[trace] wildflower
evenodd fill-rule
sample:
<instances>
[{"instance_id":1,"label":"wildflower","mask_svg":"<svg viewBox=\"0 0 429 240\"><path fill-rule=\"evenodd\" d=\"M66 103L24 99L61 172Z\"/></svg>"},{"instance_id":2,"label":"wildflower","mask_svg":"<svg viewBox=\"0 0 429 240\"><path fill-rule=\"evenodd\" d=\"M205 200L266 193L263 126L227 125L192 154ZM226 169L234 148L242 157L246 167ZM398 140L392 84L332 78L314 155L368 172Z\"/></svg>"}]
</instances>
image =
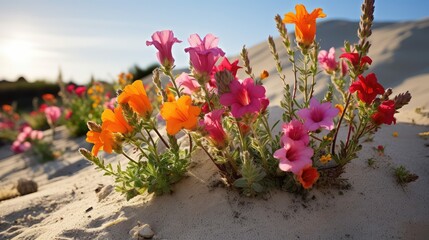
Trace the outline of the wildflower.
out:
<instances>
[{"instance_id":1,"label":"wildflower","mask_svg":"<svg viewBox=\"0 0 429 240\"><path fill-rule=\"evenodd\" d=\"M385 147L382 145L378 145L376 149L379 154L379 155L383 156L384 154Z\"/></svg>"},{"instance_id":2,"label":"wildflower","mask_svg":"<svg viewBox=\"0 0 429 240\"><path fill-rule=\"evenodd\" d=\"M206 102L205 101L201 107L201 111L205 114L209 113L210 112L210 108L211 110L214 106L215 105L211 102L210 104Z\"/></svg>"},{"instance_id":3,"label":"wildflower","mask_svg":"<svg viewBox=\"0 0 429 240\"><path fill-rule=\"evenodd\" d=\"M334 139L332 137L324 136L323 139L327 141L331 141Z\"/></svg>"},{"instance_id":4,"label":"wildflower","mask_svg":"<svg viewBox=\"0 0 429 240\"><path fill-rule=\"evenodd\" d=\"M43 133L42 131L34 130L32 130L29 135L30 139L35 140L40 140L42 139L44 134Z\"/></svg>"},{"instance_id":5,"label":"wildflower","mask_svg":"<svg viewBox=\"0 0 429 240\"><path fill-rule=\"evenodd\" d=\"M156 49L157 48L158 51L157 56L160 64L166 68L166 69L170 69L174 64L174 59L172 55L172 47L174 43L179 43L183 42L174 37L174 33L170 30L162 30L164 31L159 31L155 32L152 36L152 41L146 41L146 46L154 45Z\"/></svg>"},{"instance_id":6,"label":"wildflower","mask_svg":"<svg viewBox=\"0 0 429 240\"><path fill-rule=\"evenodd\" d=\"M172 84L170 82L166 87L165 92L167 96L167 102L171 102L175 100L176 99L174 94L171 89L172 88Z\"/></svg>"},{"instance_id":7,"label":"wildflower","mask_svg":"<svg viewBox=\"0 0 429 240\"><path fill-rule=\"evenodd\" d=\"M237 74L238 69L243 68L239 66L238 65L239 61L238 59L231 63L230 62L226 56L219 65L214 67L212 72L212 76L213 75L217 72L225 70L228 70L234 77L235 78Z\"/></svg>"},{"instance_id":8,"label":"wildflower","mask_svg":"<svg viewBox=\"0 0 429 240\"><path fill-rule=\"evenodd\" d=\"M82 97L85 93L86 91L86 87L84 86L80 86L75 89L75 93L78 97Z\"/></svg>"},{"instance_id":9,"label":"wildflower","mask_svg":"<svg viewBox=\"0 0 429 240\"><path fill-rule=\"evenodd\" d=\"M297 174L303 169L307 166L312 164L311 158L313 155L313 149L307 146L301 141L293 141L292 139L286 138L283 147L277 150L273 155L275 158L279 159L279 168L283 171L290 171Z\"/></svg>"},{"instance_id":10,"label":"wildflower","mask_svg":"<svg viewBox=\"0 0 429 240\"><path fill-rule=\"evenodd\" d=\"M319 103L319 101L315 98L310 98L310 105L308 109L302 109L297 112L297 114L300 118L304 120L304 124L308 129L310 131L314 131L322 127L328 130L333 130L334 126L333 118L338 114L339 110L336 108L332 108L330 102L323 103Z\"/></svg>"},{"instance_id":11,"label":"wildflower","mask_svg":"<svg viewBox=\"0 0 429 240\"><path fill-rule=\"evenodd\" d=\"M44 111L49 124L52 125L54 125L57 121L61 115L61 111L59 107L55 106L47 106Z\"/></svg>"},{"instance_id":12,"label":"wildflower","mask_svg":"<svg viewBox=\"0 0 429 240\"><path fill-rule=\"evenodd\" d=\"M310 15L303 4L299 4L295 6L296 14L292 12L285 14L283 21L283 23L291 23L295 24L295 33L297 42L301 45L305 47L310 46L313 42L315 37L316 31L316 18L322 18L326 17L326 15L321 8L317 8L312 11Z\"/></svg>"},{"instance_id":13,"label":"wildflower","mask_svg":"<svg viewBox=\"0 0 429 240\"><path fill-rule=\"evenodd\" d=\"M49 93L45 94L44 95L43 93L42 98L45 102L52 103L56 101L56 99L54 95Z\"/></svg>"},{"instance_id":14,"label":"wildflower","mask_svg":"<svg viewBox=\"0 0 429 240\"><path fill-rule=\"evenodd\" d=\"M253 79L249 78L242 80L235 79L229 84L230 88L230 92L222 94L220 98L220 103L225 106L231 106L231 111L232 115L236 118L240 118L247 113L258 113L262 108L261 99L265 98L265 88L260 85L255 85Z\"/></svg>"},{"instance_id":15,"label":"wildflower","mask_svg":"<svg viewBox=\"0 0 429 240\"><path fill-rule=\"evenodd\" d=\"M67 84L66 91L71 94L72 93L73 93L76 87L74 84L69 84L68 86Z\"/></svg>"},{"instance_id":16,"label":"wildflower","mask_svg":"<svg viewBox=\"0 0 429 240\"><path fill-rule=\"evenodd\" d=\"M27 141L23 142L17 140L12 143L11 150L15 153L20 153L28 151L31 147L31 143Z\"/></svg>"},{"instance_id":17,"label":"wildflower","mask_svg":"<svg viewBox=\"0 0 429 240\"><path fill-rule=\"evenodd\" d=\"M362 67L366 64L371 65L372 61L372 59L368 56L364 56L362 57L358 54L360 53L352 52L347 52L340 55L340 58L344 58L349 61L354 68Z\"/></svg>"},{"instance_id":18,"label":"wildflower","mask_svg":"<svg viewBox=\"0 0 429 240\"><path fill-rule=\"evenodd\" d=\"M187 73L184 72L178 76L175 80L179 87L182 91L184 94L193 95L191 94L199 90L201 86L195 78L189 76Z\"/></svg>"},{"instance_id":19,"label":"wildflower","mask_svg":"<svg viewBox=\"0 0 429 240\"><path fill-rule=\"evenodd\" d=\"M395 104L394 100L386 100L381 103L378 107L377 112L372 115L371 117L374 122L378 125L385 124L391 125L392 123L396 124L396 120L394 117L395 112L396 112L395 108Z\"/></svg>"},{"instance_id":20,"label":"wildflower","mask_svg":"<svg viewBox=\"0 0 429 240\"><path fill-rule=\"evenodd\" d=\"M344 109L343 105L339 104L335 104L335 108L338 109L338 116L339 116L343 115Z\"/></svg>"},{"instance_id":21,"label":"wildflower","mask_svg":"<svg viewBox=\"0 0 429 240\"><path fill-rule=\"evenodd\" d=\"M299 182L300 182L304 189L308 189L312 187L313 185L318 179L320 175L317 171L318 170L310 165L303 169L296 175Z\"/></svg>"},{"instance_id":22,"label":"wildflower","mask_svg":"<svg viewBox=\"0 0 429 240\"><path fill-rule=\"evenodd\" d=\"M146 93L145 89L141 80L137 80L130 85L126 86L123 91L118 97L117 99L119 104L127 103L129 104L131 108L141 116L146 117L150 116L152 112L152 107L148 97Z\"/></svg>"},{"instance_id":23,"label":"wildflower","mask_svg":"<svg viewBox=\"0 0 429 240\"><path fill-rule=\"evenodd\" d=\"M325 154L327 155L322 155L319 160L321 160L319 161L323 164L325 164L332 160L332 158L331 154Z\"/></svg>"},{"instance_id":24,"label":"wildflower","mask_svg":"<svg viewBox=\"0 0 429 240\"><path fill-rule=\"evenodd\" d=\"M100 149L108 153L112 153L113 147L114 146L113 133L107 129L103 129L99 132L93 131L91 130L87 132L87 136L86 141L89 143L93 143L94 145L91 152L96 157Z\"/></svg>"},{"instance_id":25,"label":"wildflower","mask_svg":"<svg viewBox=\"0 0 429 240\"><path fill-rule=\"evenodd\" d=\"M219 110L215 110L206 114L203 120L201 120L200 124L203 128L208 134L213 143L219 148L220 148L224 147L227 139L227 136L222 126L222 122L221 119L222 115L225 111L221 109Z\"/></svg>"},{"instance_id":26,"label":"wildflower","mask_svg":"<svg viewBox=\"0 0 429 240\"><path fill-rule=\"evenodd\" d=\"M217 46L218 42L218 38L211 34L207 34L202 41L198 34L192 34L188 40L190 47L185 49L185 52L188 52L190 56L190 60L194 71L194 76L198 79L200 84L206 83L209 79L211 73L215 64L220 57L226 54Z\"/></svg>"},{"instance_id":27,"label":"wildflower","mask_svg":"<svg viewBox=\"0 0 429 240\"><path fill-rule=\"evenodd\" d=\"M269 77L269 75L268 71L264 70L263 70L260 75L260 79L263 80Z\"/></svg>"},{"instance_id":28,"label":"wildflower","mask_svg":"<svg viewBox=\"0 0 429 240\"><path fill-rule=\"evenodd\" d=\"M335 48L331 47L328 52L325 50L321 50L318 55L318 60L321 65L322 68L329 74L335 72L338 67L338 63L335 58Z\"/></svg>"},{"instance_id":29,"label":"wildflower","mask_svg":"<svg viewBox=\"0 0 429 240\"><path fill-rule=\"evenodd\" d=\"M13 109L13 107L11 105L5 104L3 105L2 106L2 110L6 113L10 113L8 114L12 113Z\"/></svg>"},{"instance_id":30,"label":"wildflower","mask_svg":"<svg viewBox=\"0 0 429 240\"><path fill-rule=\"evenodd\" d=\"M102 114L102 123L103 121L102 128L103 128L115 133L117 132L125 134L133 131L133 129L128 123L124 117L123 114L122 108L119 104L113 111L109 109L105 109Z\"/></svg>"},{"instance_id":31,"label":"wildflower","mask_svg":"<svg viewBox=\"0 0 429 240\"><path fill-rule=\"evenodd\" d=\"M347 75L348 71L348 67L347 63L343 60L341 60L341 66L340 64L341 68L341 76L344 77Z\"/></svg>"},{"instance_id":32,"label":"wildflower","mask_svg":"<svg viewBox=\"0 0 429 240\"><path fill-rule=\"evenodd\" d=\"M398 137L398 132L396 131L395 130L392 134L393 137Z\"/></svg>"},{"instance_id":33,"label":"wildflower","mask_svg":"<svg viewBox=\"0 0 429 240\"><path fill-rule=\"evenodd\" d=\"M358 98L362 101L368 104L371 104L372 102L378 94L383 94L384 92L384 87L377 82L377 79L375 73L371 73L364 77L361 75L358 76L359 80L352 83L349 89L350 93L358 92Z\"/></svg>"},{"instance_id":34,"label":"wildflower","mask_svg":"<svg viewBox=\"0 0 429 240\"><path fill-rule=\"evenodd\" d=\"M309 141L308 129L305 127L303 123L296 119L294 119L288 123L285 123L282 127L282 134L283 132L282 140L282 144L287 141L286 140L286 139L290 139L294 141L301 141L304 145L308 145Z\"/></svg>"},{"instance_id":35,"label":"wildflower","mask_svg":"<svg viewBox=\"0 0 429 240\"><path fill-rule=\"evenodd\" d=\"M117 98L115 97L113 98L111 98L108 102L107 100L104 104L104 108L112 110L116 109L115 108L115 106Z\"/></svg>"},{"instance_id":36,"label":"wildflower","mask_svg":"<svg viewBox=\"0 0 429 240\"><path fill-rule=\"evenodd\" d=\"M264 97L265 98L261 98L260 100L262 107L260 112L265 112L268 107L270 102L268 98Z\"/></svg>"},{"instance_id":37,"label":"wildflower","mask_svg":"<svg viewBox=\"0 0 429 240\"><path fill-rule=\"evenodd\" d=\"M162 105L160 113L164 120L166 120L166 130L169 135L174 135L178 132L183 128L190 130L194 129L196 127L198 119L198 115L200 114L201 110L200 108L192 105L192 101L191 97L187 95L182 95L179 99L172 102L167 102Z\"/></svg>"}]
</instances>

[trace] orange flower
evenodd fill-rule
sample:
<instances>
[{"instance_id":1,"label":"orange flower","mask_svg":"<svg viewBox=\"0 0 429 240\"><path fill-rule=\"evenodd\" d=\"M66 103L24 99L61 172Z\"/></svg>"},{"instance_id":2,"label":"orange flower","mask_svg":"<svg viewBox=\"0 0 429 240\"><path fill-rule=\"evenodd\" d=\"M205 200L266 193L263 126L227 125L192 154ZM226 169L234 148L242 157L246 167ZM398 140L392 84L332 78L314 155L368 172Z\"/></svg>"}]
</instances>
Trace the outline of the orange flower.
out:
<instances>
[{"instance_id":1,"label":"orange flower","mask_svg":"<svg viewBox=\"0 0 429 240\"><path fill-rule=\"evenodd\" d=\"M265 80L264 79L269 77L269 73L265 70L263 70L260 75L261 80Z\"/></svg>"},{"instance_id":2,"label":"orange flower","mask_svg":"<svg viewBox=\"0 0 429 240\"><path fill-rule=\"evenodd\" d=\"M300 182L304 189L308 189L312 187L314 183L318 180L319 176L320 176L316 168L312 167L313 166L308 166L308 167L303 169L297 176L298 181Z\"/></svg>"},{"instance_id":3,"label":"orange flower","mask_svg":"<svg viewBox=\"0 0 429 240\"><path fill-rule=\"evenodd\" d=\"M169 85L168 83L165 91L167 95L167 102L171 102L175 101L175 96L173 92L172 92L170 88L173 86L170 82Z\"/></svg>"},{"instance_id":4,"label":"orange flower","mask_svg":"<svg viewBox=\"0 0 429 240\"><path fill-rule=\"evenodd\" d=\"M102 129L101 132L92 131L88 131L86 141L89 143L93 143L94 145L91 152L96 157L100 149L110 154L112 152L114 144L113 133L110 131L106 129Z\"/></svg>"},{"instance_id":5,"label":"orange flower","mask_svg":"<svg viewBox=\"0 0 429 240\"><path fill-rule=\"evenodd\" d=\"M2 110L7 113L11 113L13 111L13 107L11 105L5 104L3 105L2 106Z\"/></svg>"},{"instance_id":6,"label":"orange flower","mask_svg":"<svg viewBox=\"0 0 429 240\"><path fill-rule=\"evenodd\" d=\"M343 113L344 109L343 105L340 104L336 104L335 107L336 108L339 110L338 115L339 116L341 116Z\"/></svg>"},{"instance_id":7,"label":"orange flower","mask_svg":"<svg viewBox=\"0 0 429 240\"><path fill-rule=\"evenodd\" d=\"M42 98L45 102L54 102L56 100L54 95L52 94L46 93L48 94L44 94L43 93Z\"/></svg>"},{"instance_id":8,"label":"orange flower","mask_svg":"<svg viewBox=\"0 0 429 240\"><path fill-rule=\"evenodd\" d=\"M128 133L133 131L133 129L128 123L124 117L123 114L121 106L120 105L114 109L114 111L107 109L106 108L102 114L102 129L106 129L110 131L115 133L118 132L124 134Z\"/></svg>"},{"instance_id":9,"label":"orange flower","mask_svg":"<svg viewBox=\"0 0 429 240\"><path fill-rule=\"evenodd\" d=\"M313 42L315 37L316 31L316 18L322 18L326 17L326 15L321 8L317 8L312 11L310 15L303 4L299 4L295 6L296 12L295 15L292 11L284 15L283 23L291 23L295 24L295 33L297 42L305 47L310 46Z\"/></svg>"},{"instance_id":10,"label":"orange flower","mask_svg":"<svg viewBox=\"0 0 429 240\"><path fill-rule=\"evenodd\" d=\"M200 108L192 105L192 101L190 96L186 95L181 97L176 101L163 103L160 114L166 121L166 130L169 135L174 135L178 132L183 128L190 130L194 129L196 127L198 119L198 115L200 114L201 110Z\"/></svg>"},{"instance_id":11,"label":"orange flower","mask_svg":"<svg viewBox=\"0 0 429 240\"><path fill-rule=\"evenodd\" d=\"M141 80L136 81L130 85L126 86L123 91L118 97L118 103L122 104L123 103L128 103L132 109L140 115L144 117L145 117L149 116L152 112L152 107L148 97L146 93L145 89Z\"/></svg>"}]
</instances>

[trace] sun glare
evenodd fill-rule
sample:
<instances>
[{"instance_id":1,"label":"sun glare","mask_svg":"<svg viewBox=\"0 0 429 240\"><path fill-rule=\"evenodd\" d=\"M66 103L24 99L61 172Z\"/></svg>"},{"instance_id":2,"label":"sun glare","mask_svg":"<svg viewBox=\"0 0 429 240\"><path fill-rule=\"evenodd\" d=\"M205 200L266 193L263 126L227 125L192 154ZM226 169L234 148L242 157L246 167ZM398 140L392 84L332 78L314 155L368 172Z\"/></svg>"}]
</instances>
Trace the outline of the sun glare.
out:
<instances>
[{"instance_id":1,"label":"sun glare","mask_svg":"<svg viewBox=\"0 0 429 240\"><path fill-rule=\"evenodd\" d=\"M9 40L0 46L0 53L6 60L15 65L24 65L30 63L33 57L34 53L34 46L31 42L23 40L17 39L13 39L15 40Z\"/></svg>"}]
</instances>

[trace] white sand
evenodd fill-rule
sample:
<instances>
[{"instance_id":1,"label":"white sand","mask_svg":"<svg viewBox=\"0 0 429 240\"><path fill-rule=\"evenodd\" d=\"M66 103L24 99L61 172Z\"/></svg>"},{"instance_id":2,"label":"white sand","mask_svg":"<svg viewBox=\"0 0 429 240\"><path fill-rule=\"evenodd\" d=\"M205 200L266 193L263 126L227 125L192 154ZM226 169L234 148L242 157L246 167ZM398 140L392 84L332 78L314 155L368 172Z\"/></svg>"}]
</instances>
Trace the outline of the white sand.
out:
<instances>
[{"instance_id":1,"label":"white sand","mask_svg":"<svg viewBox=\"0 0 429 240\"><path fill-rule=\"evenodd\" d=\"M397 114L398 124L384 127L378 132L373 142L366 143L358 158L347 166L345 175L353 187L349 190L317 189L311 191L307 200L282 191L272 191L267 199L244 197L228 189L213 186L218 178L216 169L203 153L198 153L191 159L194 163L187 178L175 185L173 194L159 197L148 195L137 197L128 202L115 191L99 202L94 190L101 184L113 184L111 177L105 177L80 157L75 150L84 142L84 138L72 139L62 138L57 146L70 150L61 160L40 165L19 155L6 157L8 150L4 148L0 150L0 171L1 187L10 184L22 177L34 179L39 185L38 192L0 202L0 239L130 239L129 231L140 222L149 224L156 234L157 239L352 239L426 239L429 234L429 161L428 140L417 136L418 132L429 131L429 120L414 113L415 107L429 107L429 75L427 63L428 48L424 47L429 36L428 21L381 26L374 31L373 45L370 56L374 59L373 67L380 76L380 80L385 86L390 85L395 88L395 93L408 90L413 94L412 102ZM273 103L279 103L281 82L276 77L267 45L264 43L249 49L255 74L269 67L271 77L265 81L268 94ZM356 24L332 22L321 25L319 37L323 35L324 42L339 47L342 41L334 40L342 32L334 30L343 25L353 35ZM421 178L403 188L397 185L393 176L393 167L403 165ZM385 156L380 156L372 148L380 145L386 146ZM366 162L370 158L375 158L375 168L369 167ZM107 157L108 161L125 161L112 155ZM400 135L396 138L391 135L395 130ZM402 46L408 46L407 50L401 50ZM418 125L408 124L414 120ZM413 65L414 69L408 70L409 65ZM278 112L271 115L276 119ZM406 63L406 69L401 68Z\"/></svg>"}]
</instances>

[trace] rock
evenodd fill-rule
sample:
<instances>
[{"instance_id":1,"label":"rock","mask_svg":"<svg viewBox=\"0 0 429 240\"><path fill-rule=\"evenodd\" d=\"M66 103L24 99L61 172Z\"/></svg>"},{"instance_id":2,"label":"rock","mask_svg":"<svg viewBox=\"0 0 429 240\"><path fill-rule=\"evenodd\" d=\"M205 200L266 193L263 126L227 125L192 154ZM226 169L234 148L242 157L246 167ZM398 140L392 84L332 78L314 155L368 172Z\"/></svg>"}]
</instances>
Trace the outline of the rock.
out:
<instances>
[{"instance_id":1,"label":"rock","mask_svg":"<svg viewBox=\"0 0 429 240\"><path fill-rule=\"evenodd\" d=\"M31 180L29 180L21 178L21 179L18 180L17 189L17 190L20 194L21 195L26 195L37 191L38 190L38 186L37 183Z\"/></svg>"},{"instance_id":2,"label":"rock","mask_svg":"<svg viewBox=\"0 0 429 240\"><path fill-rule=\"evenodd\" d=\"M145 239L152 239L154 235L154 233L150 226L147 224L143 224L142 226L139 222L139 224L130 230L129 233L132 237L132 239L142 240Z\"/></svg>"},{"instance_id":3,"label":"rock","mask_svg":"<svg viewBox=\"0 0 429 240\"><path fill-rule=\"evenodd\" d=\"M114 188L112 185L108 185L103 187L95 194L97 194L98 200L99 202L105 198L111 193Z\"/></svg>"}]
</instances>

